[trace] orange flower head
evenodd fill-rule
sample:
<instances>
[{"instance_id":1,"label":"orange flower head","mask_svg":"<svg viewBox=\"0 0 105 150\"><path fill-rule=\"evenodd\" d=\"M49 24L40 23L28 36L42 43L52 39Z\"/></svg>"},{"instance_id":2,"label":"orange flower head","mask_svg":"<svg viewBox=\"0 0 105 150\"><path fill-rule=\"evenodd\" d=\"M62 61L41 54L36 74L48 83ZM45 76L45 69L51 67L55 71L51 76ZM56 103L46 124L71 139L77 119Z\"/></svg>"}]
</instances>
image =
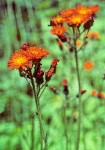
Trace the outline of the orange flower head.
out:
<instances>
[{"instance_id":1,"label":"orange flower head","mask_svg":"<svg viewBox=\"0 0 105 150\"><path fill-rule=\"evenodd\" d=\"M92 13L93 14L97 13L99 10L99 6L97 5L91 5L93 6L88 6L88 9L90 9Z\"/></svg>"},{"instance_id":2,"label":"orange flower head","mask_svg":"<svg viewBox=\"0 0 105 150\"><path fill-rule=\"evenodd\" d=\"M58 26L54 26L50 31L51 34L59 36L63 35L66 31L66 27L65 26L57 25Z\"/></svg>"},{"instance_id":3,"label":"orange flower head","mask_svg":"<svg viewBox=\"0 0 105 150\"><path fill-rule=\"evenodd\" d=\"M98 92L99 91L93 90L91 92L92 97L93 96L97 96Z\"/></svg>"},{"instance_id":4,"label":"orange flower head","mask_svg":"<svg viewBox=\"0 0 105 150\"><path fill-rule=\"evenodd\" d=\"M60 15L64 18L72 17L70 16L75 13L75 9L74 8L70 8L65 10L64 10L60 12Z\"/></svg>"},{"instance_id":5,"label":"orange flower head","mask_svg":"<svg viewBox=\"0 0 105 150\"><path fill-rule=\"evenodd\" d=\"M41 59L49 54L50 54L50 52L43 48L36 46L31 46L33 47L29 47L26 52L28 53L28 56L30 60L34 60Z\"/></svg>"},{"instance_id":6,"label":"orange flower head","mask_svg":"<svg viewBox=\"0 0 105 150\"><path fill-rule=\"evenodd\" d=\"M100 38L100 34L99 33L95 31L92 31L88 33L87 37L91 39L99 40Z\"/></svg>"},{"instance_id":7,"label":"orange flower head","mask_svg":"<svg viewBox=\"0 0 105 150\"><path fill-rule=\"evenodd\" d=\"M86 18L88 17L83 15L76 13L74 14L69 18L65 21L69 24L67 25L73 26L77 26L78 28L81 24L86 22L88 18Z\"/></svg>"},{"instance_id":8,"label":"orange flower head","mask_svg":"<svg viewBox=\"0 0 105 150\"><path fill-rule=\"evenodd\" d=\"M88 9L90 8L85 6L79 5L76 7L77 14L78 13L82 15L88 15L92 14L92 10L90 9Z\"/></svg>"},{"instance_id":9,"label":"orange flower head","mask_svg":"<svg viewBox=\"0 0 105 150\"><path fill-rule=\"evenodd\" d=\"M91 61L86 61L88 62L85 62L83 66L84 68L84 70L89 71L91 71L93 69L94 65L95 64Z\"/></svg>"},{"instance_id":10,"label":"orange flower head","mask_svg":"<svg viewBox=\"0 0 105 150\"><path fill-rule=\"evenodd\" d=\"M50 24L51 26L63 24L63 23L65 19L63 18L61 17L63 16L58 16L53 18L52 18L50 22Z\"/></svg>"},{"instance_id":11,"label":"orange flower head","mask_svg":"<svg viewBox=\"0 0 105 150\"><path fill-rule=\"evenodd\" d=\"M13 53L11 57L8 61L8 68L14 69L18 69L22 68L24 71L25 67L27 67L31 68L31 67L29 63L29 59L27 55L26 51L22 50L20 50L18 51L14 54Z\"/></svg>"},{"instance_id":12,"label":"orange flower head","mask_svg":"<svg viewBox=\"0 0 105 150\"><path fill-rule=\"evenodd\" d=\"M78 5L76 8L77 13L84 15L92 15L99 11L99 9L98 5L94 5L86 7L87 6Z\"/></svg>"},{"instance_id":13,"label":"orange flower head","mask_svg":"<svg viewBox=\"0 0 105 150\"><path fill-rule=\"evenodd\" d=\"M76 46L79 47L83 46L82 45L82 41L81 40L77 40L76 42Z\"/></svg>"}]
</instances>

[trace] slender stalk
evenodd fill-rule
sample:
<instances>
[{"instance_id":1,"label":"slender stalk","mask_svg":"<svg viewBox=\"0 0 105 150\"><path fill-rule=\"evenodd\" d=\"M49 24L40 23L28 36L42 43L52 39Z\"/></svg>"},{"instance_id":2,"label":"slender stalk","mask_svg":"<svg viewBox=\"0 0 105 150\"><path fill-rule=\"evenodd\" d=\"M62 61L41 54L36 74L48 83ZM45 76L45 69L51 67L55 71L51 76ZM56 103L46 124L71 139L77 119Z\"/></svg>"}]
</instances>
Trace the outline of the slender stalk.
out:
<instances>
[{"instance_id":1,"label":"slender stalk","mask_svg":"<svg viewBox=\"0 0 105 150\"><path fill-rule=\"evenodd\" d=\"M34 150L34 145L35 139L34 132L35 134L35 129L34 116L32 116L32 124L31 137L32 144L31 145L31 150Z\"/></svg>"},{"instance_id":2,"label":"slender stalk","mask_svg":"<svg viewBox=\"0 0 105 150\"><path fill-rule=\"evenodd\" d=\"M42 90L39 96L39 100L42 95L44 91L47 86L47 81L42 88L41 86L41 88Z\"/></svg>"},{"instance_id":3,"label":"slender stalk","mask_svg":"<svg viewBox=\"0 0 105 150\"><path fill-rule=\"evenodd\" d=\"M30 69L31 82L33 90L35 102L36 103L36 107L38 115L39 124L40 128L40 142L41 146L40 150L43 150L43 139L44 135L42 122L41 111L40 107L39 98L38 98L35 86L34 81L31 70Z\"/></svg>"},{"instance_id":4,"label":"slender stalk","mask_svg":"<svg viewBox=\"0 0 105 150\"><path fill-rule=\"evenodd\" d=\"M38 117L40 128L40 138L41 142L40 140L41 144L41 150L43 150L43 144L44 134L42 122L41 110L39 100L38 96L37 98L37 102L36 107L37 107Z\"/></svg>"},{"instance_id":5,"label":"slender stalk","mask_svg":"<svg viewBox=\"0 0 105 150\"><path fill-rule=\"evenodd\" d=\"M45 149L43 150L48 150L48 145L47 144L48 138L48 134L46 132L45 139Z\"/></svg>"},{"instance_id":6,"label":"slender stalk","mask_svg":"<svg viewBox=\"0 0 105 150\"><path fill-rule=\"evenodd\" d=\"M79 111L78 124L77 137L76 146L76 150L79 150L80 138L81 124L81 111L82 107L81 100L81 86L80 77L79 68L78 57L78 53L77 48L74 49L75 57L76 67L77 77L78 83L79 95L78 99L79 97L79 108L78 106ZM75 29L73 28L74 41L74 45L76 48L76 42L77 38L75 33Z\"/></svg>"},{"instance_id":7,"label":"slender stalk","mask_svg":"<svg viewBox=\"0 0 105 150\"><path fill-rule=\"evenodd\" d=\"M68 144L69 144L67 131L67 124L66 111L66 106L63 106L64 111L63 109L64 113L63 111L64 117L64 130L66 141L66 150L68 150Z\"/></svg>"},{"instance_id":8,"label":"slender stalk","mask_svg":"<svg viewBox=\"0 0 105 150\"><path fill-rule=\"evenodd\" d=\"M89 28L84 36L83 44L82 45L78 50L78 52L82 50L84 47L86 43L85 43L87 38L88 32L89 34Z\"/></svg>"}]
</instances>

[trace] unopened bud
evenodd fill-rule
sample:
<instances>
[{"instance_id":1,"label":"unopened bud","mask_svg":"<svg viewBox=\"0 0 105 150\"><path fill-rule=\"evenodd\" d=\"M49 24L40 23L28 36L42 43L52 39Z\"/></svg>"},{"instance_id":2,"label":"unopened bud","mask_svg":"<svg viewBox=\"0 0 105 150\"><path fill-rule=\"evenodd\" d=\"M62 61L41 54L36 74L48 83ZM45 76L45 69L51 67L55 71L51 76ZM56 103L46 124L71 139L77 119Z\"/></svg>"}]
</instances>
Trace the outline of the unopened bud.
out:
<instances>
[{"instance_id":1,"label":"unopened bud","mask_svg":"<svg viewBox=\"0 0 105 150\"><path fill-rule=\"evenodd\" d=\"M24 50L28 50L27 49L29 46L28 42L27 44L23 44L21 48Z\"/></svg>"},{"instance_id":2,"label":"unopened bud","mask_svg":"<svg viewBox=\"0 0 105 150\"><path fill-rule=\"evenodd\" d=\"M55 94L57 94L57 91L55 87L54 86L50 86L50 90Z\"/></svg>"},{"instance_id":3,"label":"unopened bud","mask_svg":"<svg viewBox=\"0 0 105 150\"><path fill-rule=\"evenodd\" d=\"M69 93L68 86L68 81L65 79L62 80L63 89L63 93L66 95L70 94Z\"/></svg>"},{"instance_id":4,"label":"unopened bud","mask_svg":"<svg viewBox=\"0 0 105 150\"><path fill-rule=\"evenodd\" d=\"M85 92L86 94L86 90L82 89L84 90L81 90L81 94L82 96ZM77 94L77 97L79 97L79 94Z\"/></svg>"},{"instance_id":5,"label":"unopened bud","mask_svg":"<svg viewBox=\"0 0 105 150\"><path fill-rule=\"evenodd\" d=\"M91 15L89 19L84 25L84 29L86 30L91 29L89 28L93 25L94 19Z\"/></svg>"}]
</instances>

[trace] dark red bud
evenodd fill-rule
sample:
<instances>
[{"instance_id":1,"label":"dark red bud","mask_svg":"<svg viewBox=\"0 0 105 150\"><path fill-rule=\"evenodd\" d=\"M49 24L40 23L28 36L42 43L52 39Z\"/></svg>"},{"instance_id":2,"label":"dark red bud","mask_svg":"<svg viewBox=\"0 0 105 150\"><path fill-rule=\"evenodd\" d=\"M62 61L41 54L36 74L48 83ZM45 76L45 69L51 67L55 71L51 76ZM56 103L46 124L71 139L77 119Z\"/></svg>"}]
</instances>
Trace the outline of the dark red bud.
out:
<instances>
[{"instance_id":1,"label":"dark red bud","mask_svg":"<svg viewBox=\"0 0 105 150\"><path fill-rule=\"evenodd\" d=\"M29 44L23 44L21 48L24 50L28 50L27 49L29 46Z\"/></svg>"}]
</instances>

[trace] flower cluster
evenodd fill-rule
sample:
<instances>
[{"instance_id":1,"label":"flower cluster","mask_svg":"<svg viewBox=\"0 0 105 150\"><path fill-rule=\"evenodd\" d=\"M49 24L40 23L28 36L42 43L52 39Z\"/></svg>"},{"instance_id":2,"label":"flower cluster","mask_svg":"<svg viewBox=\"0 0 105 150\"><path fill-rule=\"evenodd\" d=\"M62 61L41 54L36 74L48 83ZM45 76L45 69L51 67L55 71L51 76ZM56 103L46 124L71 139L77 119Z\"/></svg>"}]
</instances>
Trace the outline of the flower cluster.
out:
<instances>
[{"instance_id":1,"label":"flower cluster","mask_svg":"<svg viewBox=\"0 0 105 150\"><path fill-rule=\"evenodd\" d=\"M17 51L13 54L12 55L11 57L8 61L8 68L15 69L21 69L25 70L27 68L32 68L33 63L38 61L41 60L41 59L51 53L45 49L38 46L32 46L32 47L27 44L25 44L21 47L23 48Z\"/></svg>"},{"instance_id":2,"label":"flower cluster","mask_svg":"<svg viewBox=\"0 0 105 150\"><path fill-rule=\"evenodd\" d=\"M60 16L55 17L50 20L50 26L53 26L51 30L50 29L51 34L57 35L60 39L61 34L62 36L66 36L65 35L67 29L64 25L65 22L68 26L72 27L76 27L79 28L82 24L84 28L84 30L90 29L90 28L93 24L95 15L98 11L99 9L98 5L87 6L79 5L74 8L69 8L60 12L59 15ZM62 41L62 38L61 39Z\"/></svg>"},{"instance_id":3,"label":"flower cluster","mask_svg":"<svg viewBox=\"0 0 105 150\"><path fill-rule=\"evenodd\" d=\"M46 56L51 53L49 51L45 49L35 45L36 46L29 46L29 44L24 44L21 49L15 52L8 61L8 68L14 69L18 69L21 77L26 77L30 79L33 78L35 78L36 83L40 85L41 84L44 82L44 74L46 79L45 81L49 81L54 74L55 74L56 70L57 62L59 62L59 60L57 58L53 59L49 70L45 73L41 68L41 62L42 58Z\"/></svg>"}]
</instances>

